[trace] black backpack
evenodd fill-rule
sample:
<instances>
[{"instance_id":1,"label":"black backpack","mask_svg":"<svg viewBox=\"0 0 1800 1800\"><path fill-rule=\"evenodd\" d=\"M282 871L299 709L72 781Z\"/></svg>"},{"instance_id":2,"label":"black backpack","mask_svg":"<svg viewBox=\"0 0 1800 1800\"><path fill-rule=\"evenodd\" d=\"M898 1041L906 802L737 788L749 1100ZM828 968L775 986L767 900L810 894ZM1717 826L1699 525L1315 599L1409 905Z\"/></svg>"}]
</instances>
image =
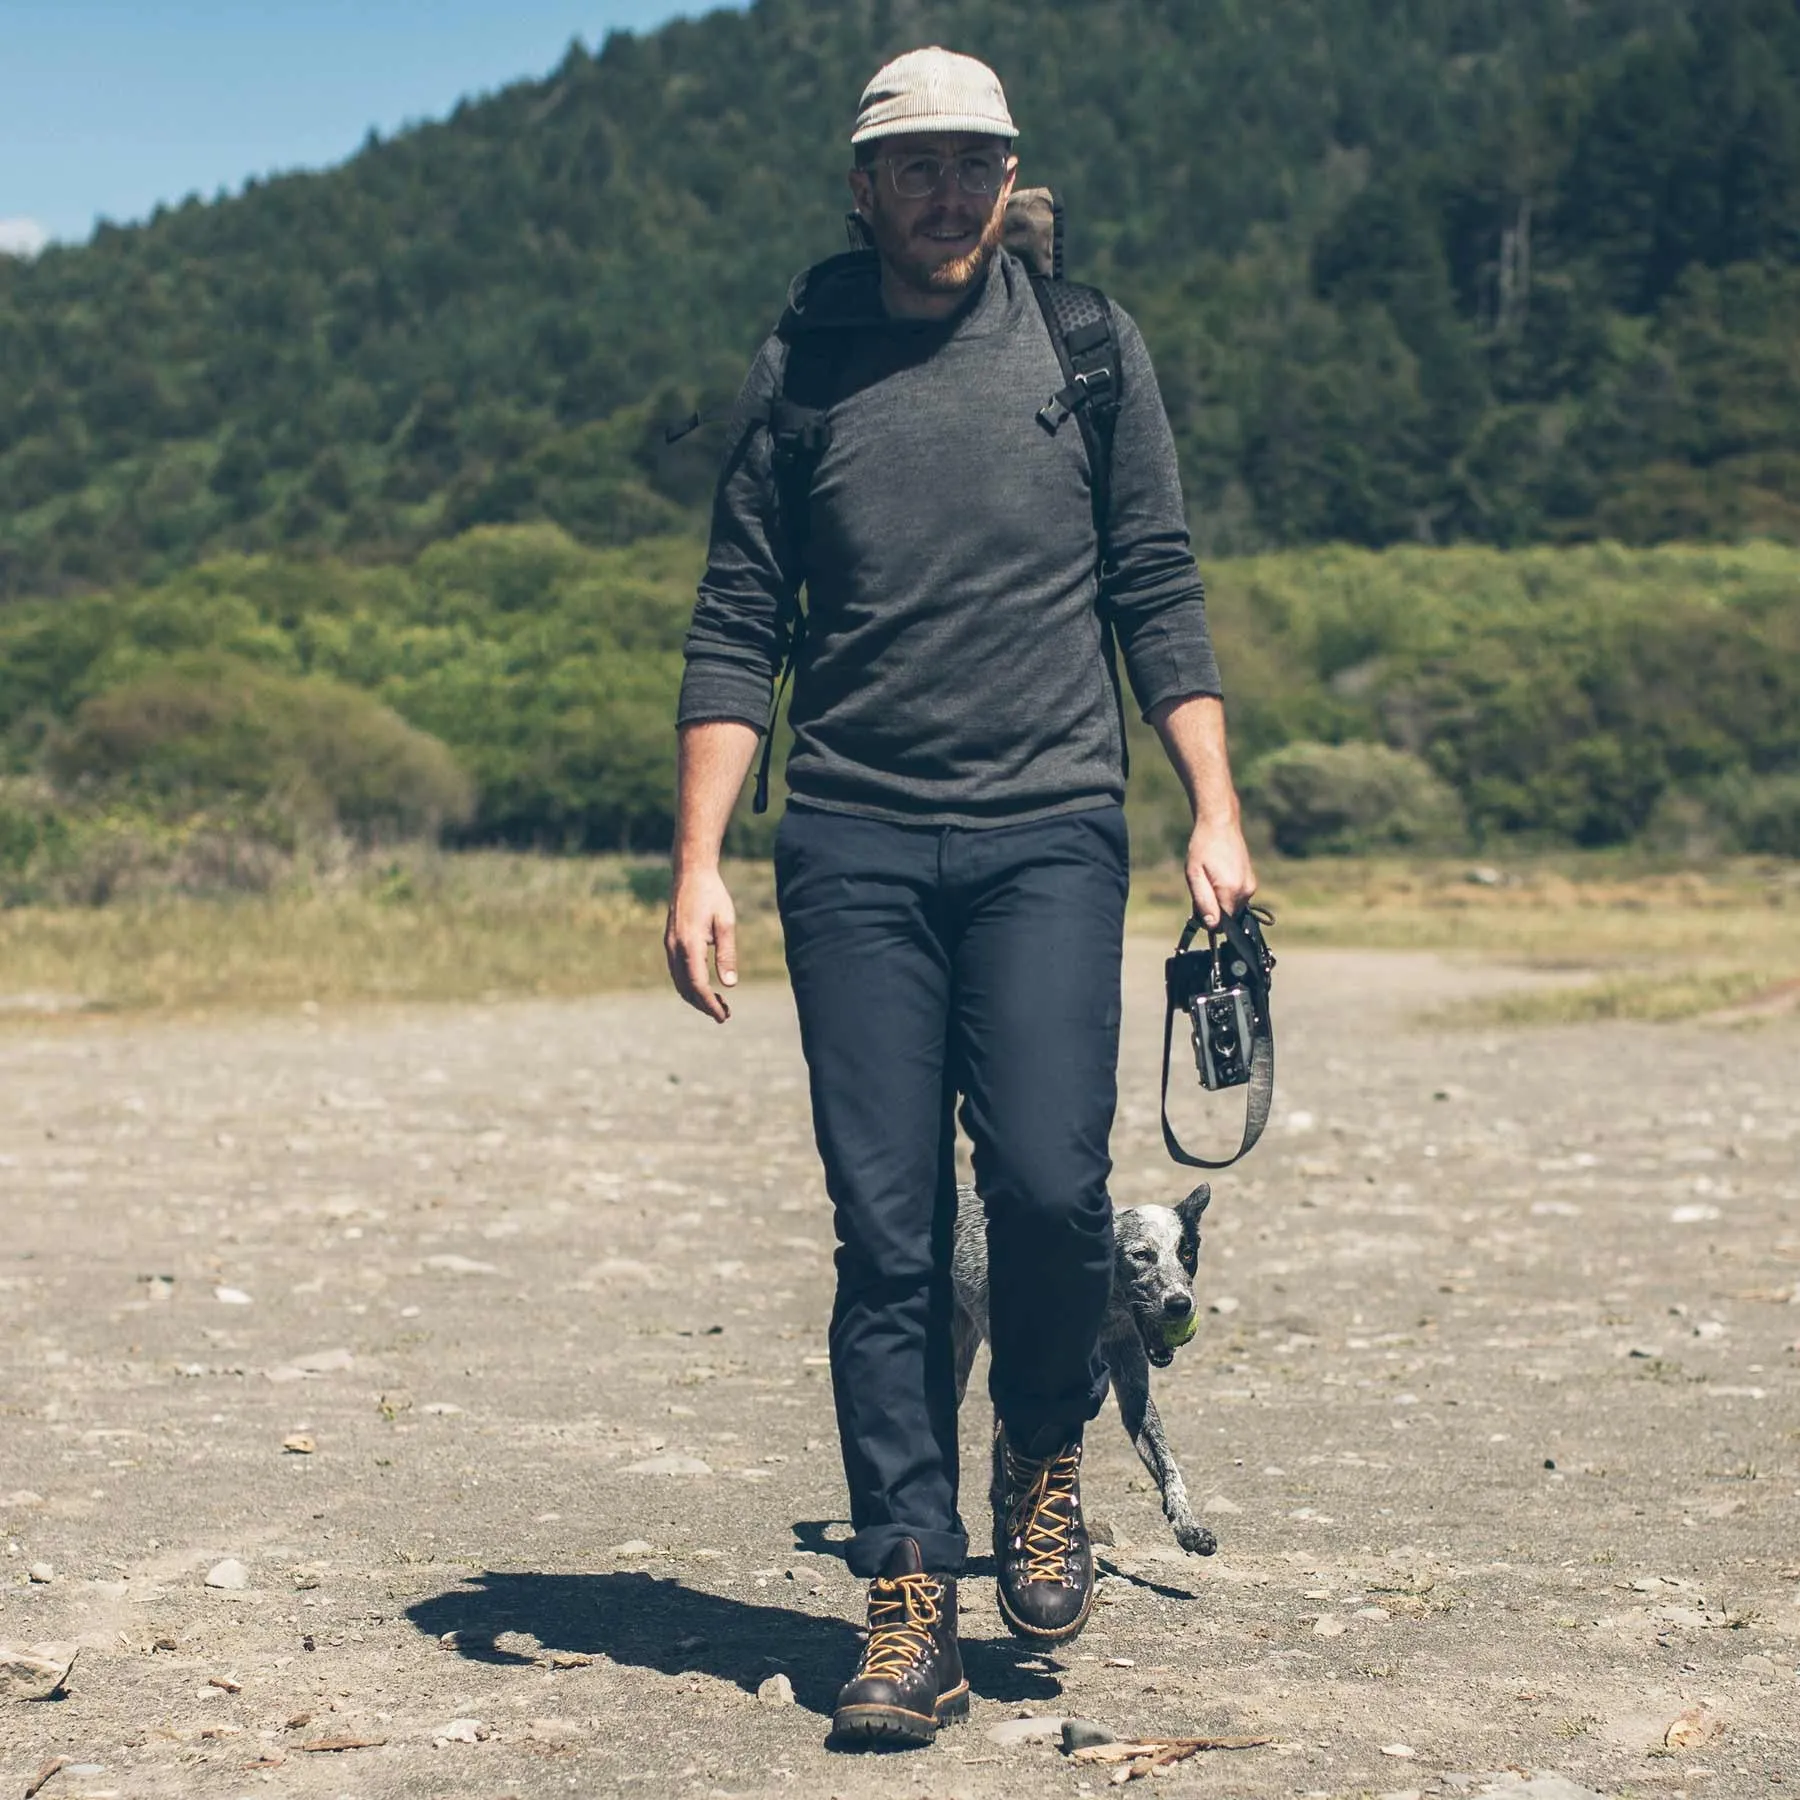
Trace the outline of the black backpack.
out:
<instances>
[{"instance_id":1,"label":"black backpack","mask_svg":"<svg viewBox=\"0 0 1800 1800\"><path fill-rule=\"evenodd\" d=\"M847 223L854 249L809 271L806 285L808 318L804 325L791 307L776 330L788 347L785 372L770 412L770 434L780 529L786 541L789 567L802 572L783 596L776 627L782 663L752 797L754 813L767 811L770 764L780 703L803 649L806 619L800 592L809 537L812 482L831 435L828 411L835 398L848 337L868 318L852 309L839 330L830 323L834 288L867 295L874 273L872 244L860 215L850 213ZM1082 433L1089 461L1099 564L1104 571L1113 439L1121 393L1120 352L1111 310L1101 290L1065 279L1062 208L1048 188L1015 191L1008 204L1003 243L1026 267L1065 381L1037 412L1038 422L1053 435L1072 417ZM1110 619L1103 600L1100 608L1104 655L1119 709L1121 753L1128 773L1122 692Z\"/></svg>"}]
</instances>

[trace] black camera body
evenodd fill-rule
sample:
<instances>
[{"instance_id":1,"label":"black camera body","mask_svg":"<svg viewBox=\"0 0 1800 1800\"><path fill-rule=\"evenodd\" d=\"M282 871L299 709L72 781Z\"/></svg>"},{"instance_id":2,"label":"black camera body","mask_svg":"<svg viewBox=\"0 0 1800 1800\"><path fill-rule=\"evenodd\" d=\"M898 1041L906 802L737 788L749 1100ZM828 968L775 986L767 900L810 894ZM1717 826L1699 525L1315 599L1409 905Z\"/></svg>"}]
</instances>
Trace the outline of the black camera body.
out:
<instances>
[{"instance_id":1,"label":"black camera body","mask_svg":"<svg viewBox=\"0 0 1800 1800\"><path fill-rule=\"evenodd\" d=\"M1268 978L1275 961L1262 937L1254 915L1245 911L1231 933L1209 931L1206 950L1181 948L1165 965L1170 1008L1186 1012L1191 1022L1196 1065L1202 1085L1212 1092L1249 1083L1253 1044L1260 1028L1266 1027ZM1247 957L1257 959L1254 970Z\"/></svg>"}]
</instances>

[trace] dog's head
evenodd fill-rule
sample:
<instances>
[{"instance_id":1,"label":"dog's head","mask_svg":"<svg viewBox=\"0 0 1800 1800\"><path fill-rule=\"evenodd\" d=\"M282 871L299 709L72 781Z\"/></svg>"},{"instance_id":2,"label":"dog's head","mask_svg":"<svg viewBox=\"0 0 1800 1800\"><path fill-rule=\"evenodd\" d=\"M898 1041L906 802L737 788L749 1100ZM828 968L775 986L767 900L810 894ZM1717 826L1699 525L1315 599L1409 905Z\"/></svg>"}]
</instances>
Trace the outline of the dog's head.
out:
<instances>
[{"instance_id":1,"label":"dog's head","mask_svg":"<svg viewBox=\"0 0 1800 1800\"><path fill-rule=\"evenodd\" d=\"M1210 1199L1210 1185L1201 1183L1175 1208L1152 1204L1123 1209L1114 1218L1117 1262L1116 1297L1122 1298L1134 1322L1147 1357L1155 1367L1168 1367L1175 1351L1168 1338L1190 1328L1196 1306L1193 1290L1201 1242L1200 1221Z\"/></svg>"}]
</instances>

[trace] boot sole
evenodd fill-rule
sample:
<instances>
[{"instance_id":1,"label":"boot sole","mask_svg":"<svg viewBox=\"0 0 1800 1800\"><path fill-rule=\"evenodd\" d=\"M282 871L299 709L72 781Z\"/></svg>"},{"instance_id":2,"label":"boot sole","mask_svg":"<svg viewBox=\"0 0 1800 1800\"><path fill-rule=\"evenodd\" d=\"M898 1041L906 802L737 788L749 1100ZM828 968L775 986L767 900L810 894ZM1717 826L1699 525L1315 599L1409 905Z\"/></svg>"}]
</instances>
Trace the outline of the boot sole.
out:
<instances>
[{"instance_id":1,"label":"boot sole","mask_svg":"<svg viewBox=\"0 0 1800 1800\"><path fill-rule=\"evenodd\" d=\"M871 1705L843 1707L834 1716L831 1738L834 1745L896 1748L931 1744L939 1728L967 1717L970 1709L970 1688L966 1680L959 1688L939 1697L933 1717L894 1707Z\"/></svg>"},{"instance_id":2,"label":"boot sole","mask_svg":"<svg viewBox=\"0 0 1800 1800\"><path fill-rule=\"evenodd\" d=\"M999 1611L1010 1632L1021 1640L1042 1644L1057 1644L1069 1641L1079 1635L1089 1620L1095 1600L1095 1589L1090 1586L1080 1614L1066 1626L1050 1629L1033 1625L1019 1618L1009 1607L1004 1589L996 1583L996 1597Z\"/></svg>"}]
</instances>

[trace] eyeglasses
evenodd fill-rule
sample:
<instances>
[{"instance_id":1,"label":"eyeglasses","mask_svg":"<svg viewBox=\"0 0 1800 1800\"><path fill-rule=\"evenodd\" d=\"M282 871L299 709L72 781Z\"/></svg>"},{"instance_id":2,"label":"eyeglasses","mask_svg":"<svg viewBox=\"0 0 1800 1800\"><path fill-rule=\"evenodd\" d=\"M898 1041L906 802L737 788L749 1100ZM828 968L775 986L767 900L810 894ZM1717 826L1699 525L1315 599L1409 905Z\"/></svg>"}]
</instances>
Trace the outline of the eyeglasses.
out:
<instances>
[{"instance_id":1,"label":"eyeglasses","mask_svg":"<svg viewBox=\"0 0 1800 1800\"><path fill-rule=\"evenodd\" d=\"M947 170L954 169L956 183L965 194L988 197L996 195L1004 185L1009 169L1010 157L1004 152L995 150L965 154L951 161L930 154L884 158L894 190L900 197L914 200L928 198L937 191Z\"/></svg>"}]
</instances>

